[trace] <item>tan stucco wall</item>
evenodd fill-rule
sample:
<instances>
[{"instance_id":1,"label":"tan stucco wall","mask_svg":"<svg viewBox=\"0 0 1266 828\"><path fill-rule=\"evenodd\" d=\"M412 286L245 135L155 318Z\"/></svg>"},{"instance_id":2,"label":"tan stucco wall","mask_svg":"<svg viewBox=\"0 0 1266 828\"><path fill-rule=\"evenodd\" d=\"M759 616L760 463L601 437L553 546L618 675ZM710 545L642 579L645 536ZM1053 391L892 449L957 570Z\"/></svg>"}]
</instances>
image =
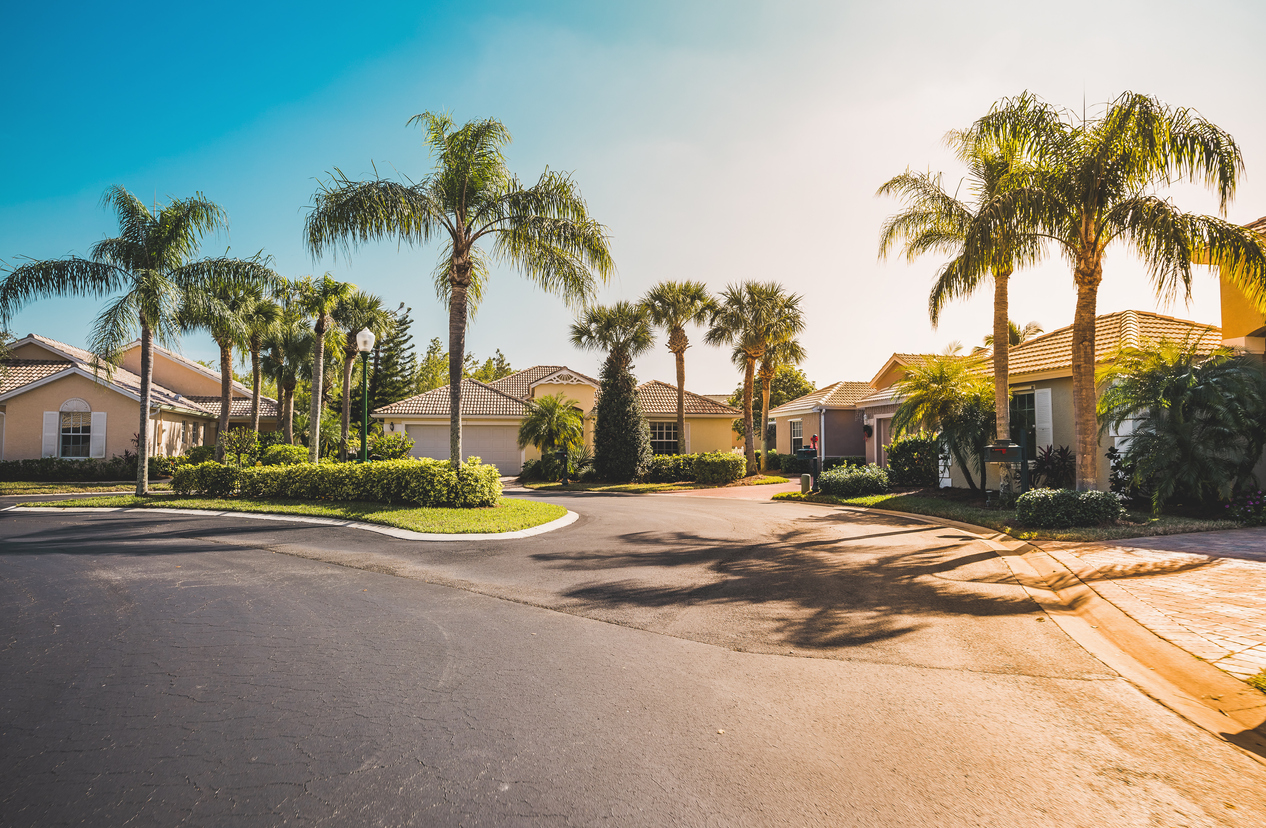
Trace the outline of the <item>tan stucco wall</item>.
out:
<instances>
[{"instance_id":1,"label":"tan stucco wall","mask_svg":"<svg viewBox=\"0 0 1266 828\"><path fill-rule=\"evenodd\" d=\"M153 355L153 381L157 384L186 396L218 396L221 392L221 382L218 376L213 378L155 351ZM125 352L122 367L139 375L140 371L140 346L138 345ZM241 398L246 395L235 389L231 391L233 397Z\"/></svg>"},{"instance_id":2,"label":"tan stucco wall","mask_svg":"<svg viewBox=\"0 0 1266 828\"><path fill-rule=\"evenodd\" d=\"M690 432L690 453L702 453L718 451L729 452L733 444L731 423L733 418L727 417L719 417L711 418L686 416L685 420Z\"/></svg>"},{"instance_id":3,"label":"tan stucco wall","mask_svg":"<svg viewBox=\"0 0 1266 828\"><path fill-rule=\"evenodd\" d=\"M1251 335L1266 325L1266 315L1256 308L1242 291L1222 276L1220 282L1221 326L1223 339L1234 339ZM1220 275L1223 268L1219 268Z\"/></svg>"},{"instance_id":4,"label":"tan stucco wall","mask_svg":"<svg viewBox=\"0 0 1266 828\"><path fill-rule=\"evenodd\" d=\"M12 358L19 359L42 360L63 360L67 358L48 350L42 346L32 342L12 349L11 354Z\"/></svg>"},{"instance_id":5,"label":"tan stucco wall","mask_svg":"<svg viewBox=\"0 0 1266 828\"><path fill-rule=\"evenodd\" d=\"M43 415L44 411L58 411L67 400L77 398L84 400L94 412L105 412L107 416L105 451L106 458L132 449L131 440L139 426L139 407L137 402L82 376L74 375L57 380L8 399L5 404L4 460L39 459L42 449Z\"/></svg>"},{"instance_id":6,"label":"tan stucco wall","mask_svg":"<svg viewBox=\"0 0 1266 828\"><path fill-rule=\"evenodd\" d=\"M592 413L597 389L587 384L566 384L544 383L533 387L532 392L532 398L537 399L561 393L566 397L577 401L582 412L587 416Z\"/></svg>"}]
</instances>

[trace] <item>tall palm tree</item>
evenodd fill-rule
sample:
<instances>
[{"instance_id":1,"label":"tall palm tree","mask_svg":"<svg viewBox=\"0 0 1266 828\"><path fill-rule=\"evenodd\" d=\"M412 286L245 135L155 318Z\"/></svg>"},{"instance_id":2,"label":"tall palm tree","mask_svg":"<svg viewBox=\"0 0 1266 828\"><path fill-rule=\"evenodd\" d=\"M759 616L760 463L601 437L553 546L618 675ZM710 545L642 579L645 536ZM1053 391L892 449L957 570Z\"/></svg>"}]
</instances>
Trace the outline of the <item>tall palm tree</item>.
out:
<instances>
[{"instance_id":1,"label":"tall palm tree","mask_svg":"<svg viewBox=\"0 0 1266 828\"><path fill-rule=\"evenodd\" d=\"M313 348L313 332L296 310L283 308L282 317L266 336L264 343L266 351L261 363L261 369L276 383L281 407L280 415L285 443L294 445L294 399L299 379L311 356Z\"/></svg>"},{"instance_id":2,"label":"tall palm tree","mask_svg":"<svg viewBox=\"0 0 1266 828\"><path fill-rule=\"evenodd\" d=\"M115 211L120 227L120 236L95 243L87 259L72 256L64 259L27 262L11 271L0 283L0 321L8 320L17 309L32 299L61 295L102 297L122 291L97 316L90 337L90 347L107 373L120 361L123 347L139 334L141 349L138 459L136 495L148 493L148 474L153 342L174 346L179 336L177 316L183 300L213 313L218 303L213 294L200 289L213 281L228 285L266 281L272 276L264 261L215 258L192 261L203 235L226 227L225 211L199 194L151 209L121 186L114 186L106 190L101 203Z\"/></svg>"},{"instance_id":3,"label":"tall palm tree","mask_svg":"<svg viewBox=\"0 0 1266 828\"><path fill-rule=\"evenodd\" d=\"M759 466L764 469L769 450L769 430L768 425L772 382L780 367L800 364L806 357L805 350L797 339L786 338L775 341L767 347L757 370L757 377L760 383L762 420L760 431L762 444Z\"/></svg>"},{"instance_id":4,"label":"tall palm tree","mask_svg":"<svg viewBox=\"0 0 1266 828\"><path fill-rule=\"evenodd\" d=\"M282 307L273 299L262 295L249 302L242 310L242 317L246 330L246 349L250 359L252 376L251 430L255 433L259 434L260 412L260 405L262 393L262 382L261 355L266 341L283 317ZM279 291L284 294L289 294L289 285L282 280L279 284Z\"/></svg>"},{"instance_id":5,"label":"tall palm tree","mask_svg":"<svg viewBox=\"0 0 1266 828\"><path fill-rule=\"evenodd\" d=\"M909 261L931 251L952 256L940 269L929 297L929 313L934 327L949 300L968 297L990 278L994 287L993 342L1004 343L993 349L994 393L997 415L996 438L1002 440L1010 439L1008 365L1009 281L1015 270L1040 259L1043 243L1021 223L1019 213L1012 213L1012 222L985 222L993 213L997 198L1026 182L1032 172L1021 143L975 132L955 130L946 135L946 141L967 168L968 199L961 199L944 188L941 174L907 171L883 184L876 194L903 197L909 206L886 221L881 232L880 257L886 257L900 242Z\"/></svg>"},{"instance_id":6,"label":"tall palm tree","mask_svg":"<svg viewBox=\"0 0 1266 828\"><path fill-rule=\"evenodd\" d=\"M974 226L975 239L993 238L1000 228L1019 224L1037 228L1039 237L1053 242L1072 265L1077 297L1073 324L1072 365L1077 489L1088 490L1098 486L1095 363L1095 324L1097 297L1107 249L1121 242L1139 254L1149 268L1157 297L1171 299L1181 290L1190 295L1192 258L1198 253L1226 266L1221 270L1254 302L1266 309L1266 252L1255 234L1219 218L1184 212L1157 192L1179 179L1206 185L1218 195L1220 212L1224 215L1244 166L1240 149L1231 136L1190 109L1173 109L1151 96L1127 92L1108 105L1101 118L1069 116L1028 94L999 102L969 130L976 140L1012 143L1033 158L1037 168L1028 181L1000 196ZM969 260L981 245L965 244ZM968 271L984 265L978 259L967 263Z\"/></svg>"},{"instance_id":7,"label":"tall palm tree","mask_svg":"<svg viewBox=\"0 0 1266 828\"><path fill-rule=\"evenodd\" d=\"M380 297L360 290L356 290L334 309L334 317L338 326L345 334L341 348L342 364L342 414L340 447L341 457L348 457L350 435L352 379L356 358L358 354L357 337L361 330L369 329L378 339L382 339L395 322L396 316L383 305ZM360 439L367 440L369 435L362 434Z\"/></svg>"},{"instance_id":8,"label":"tall palm tree","mask_svg":"<svg viewBox=\"0 0 1266 828\"><path fill-rule=\"evenodd\" d=\"M649 350L653 345L654 337L649 310L644 306L623 299L608 306L589 306L570 327L570 341L576 347L586 350L605 352L609 362L623 370L629 370L633 359Z\"/></svg>"},{"instance_id":9,"label":"tall palm tree","mask_svg":"<svg viewBox=\"0 0 1266 828\"><path fill-rule=\"evenodd\" d=\"M328 272L319 279L306 277L298 283L296 297L297 306L313 320L313 348L311 366L312 377L311 390L311 405L309 417L309 450L310 462L317 463L320 457L320 427L323 404L323 381L326 355L325 351L327 334L339 333L334 312L342 304L348 301L356 289L354 284L338 281ZM340 334L337 341L340 346L343 340Z\"/></svg>"},{"instance_id":10,"label":"tall palm tree","mask_svg":"<svg viewBox=\"0 0 1266 828\"><path fill-rule=\"evenodd\" d=\"M461 393L468 314L476 309L487 284L489 258L478 244L486 238L491 247L491 259L512 265L546 291L560 294L568 304L582 304L595 294L595 275L604 283L614 270L605 227L592 219L576 185L568 175L545 170L535 185L525 188L507 168L503 150L512 137L497 119L474 120L457 129L449 115L423 113L409 120L423 127L426 143L437 161L433 172L419 182L404 184L382 179L354 183L337 170L314 197L314 208L305 221L306 242L314 256L336 246L348 251L369 240L391 240L420 245L437 238L444 240L443 255L434 275L437 292L449 308L450 451L453 465L461 464Z\"/></svg>"},{"instance_id":11,"label":"tall palm tree","mask_svg":"<svg viewBox=\"0 0 1266 828\"><path fill-rule=\"evenodd\" d=\"M737 285L727 286L712 314L705 340L708 344L733 346L732 360L744 373L744 415L746 472L749 476L756 473L753 401L756 365L763 359L769 347L793 339L804 327L803 313L800 307L801 295L787 294L777 282L760 283L750 281Z\"/></svg>"},{"instance_id":12,"label":"tall palm tree","mask_svg":"<svg viewBox=\"0 0 1266 828\"><path fill-rule=\"evenodd\" d=\"M677 453L681 453L685 432L684 412L685 372L684 354L690 345L685 329L686 324L707 324L715 304L704 283L696 281L664 281L654 286L642 300L648 311L653 324L665 329L667 335L667 348L675 355L677 386L677 432L678 440Z\"/></svg>"}]
</instances>

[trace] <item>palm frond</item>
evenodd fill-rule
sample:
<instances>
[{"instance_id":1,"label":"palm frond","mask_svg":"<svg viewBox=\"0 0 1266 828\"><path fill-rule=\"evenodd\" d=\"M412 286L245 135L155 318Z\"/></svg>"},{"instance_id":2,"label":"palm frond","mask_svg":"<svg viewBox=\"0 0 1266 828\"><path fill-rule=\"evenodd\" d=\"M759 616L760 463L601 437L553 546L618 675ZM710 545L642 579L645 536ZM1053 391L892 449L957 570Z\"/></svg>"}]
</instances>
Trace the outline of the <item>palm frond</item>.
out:
<instances>
[{"instance_id":1,"label":"palm frond","mask_svg":"<svg viewBox=\"0 0 1266 828\"><path fill-rule=\"evenodd\" d=\"M0 281L0 323L9 320L20 307L35 299L54 296L84 296L98 298L125 288L131 281L130 273L112 264L71 257L66 259L42 261L31 261L14 269Z\"/></svg>"}]
</instances>

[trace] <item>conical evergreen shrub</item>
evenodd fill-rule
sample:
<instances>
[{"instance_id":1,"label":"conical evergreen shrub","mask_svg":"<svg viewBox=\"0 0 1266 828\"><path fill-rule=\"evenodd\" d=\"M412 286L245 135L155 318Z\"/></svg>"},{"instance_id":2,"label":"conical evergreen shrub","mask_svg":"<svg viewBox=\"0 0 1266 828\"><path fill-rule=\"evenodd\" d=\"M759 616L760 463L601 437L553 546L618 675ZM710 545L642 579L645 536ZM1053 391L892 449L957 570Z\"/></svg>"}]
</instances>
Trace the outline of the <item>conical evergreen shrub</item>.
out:
<instances>
[{"instance_id":1,"label":"conical evergreen shrub","mask_svg":"<svg viewBox=\"0 0 1266 828\"><path fill-rule=\"evenodd\" d=\"M646 473L652 456L649 428L637 398L635 378L622 363L609 357L604 364L600 378L600 395L595 410L596 419L594 439L594 469L602 480L617 482L637 480Z\"/></svg>"}]
</instances>

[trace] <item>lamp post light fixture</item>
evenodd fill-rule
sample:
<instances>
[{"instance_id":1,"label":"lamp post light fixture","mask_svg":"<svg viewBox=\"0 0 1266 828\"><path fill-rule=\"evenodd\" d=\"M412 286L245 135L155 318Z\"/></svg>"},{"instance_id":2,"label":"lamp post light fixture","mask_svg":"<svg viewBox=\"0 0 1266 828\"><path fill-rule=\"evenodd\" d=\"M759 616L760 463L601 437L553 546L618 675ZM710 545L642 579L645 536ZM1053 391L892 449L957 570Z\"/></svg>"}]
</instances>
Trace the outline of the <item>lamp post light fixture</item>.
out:
<instances>
[{"instance_id":1,"label":"lamp post light fixture","mask_svg":"<svg viewBox=\"0 0 1266 828\"><path fill-rule=\"evenodd\" d=\"M362 418L360 462L367 462L369 458L368 447L368 405L367 386L368 370L367 365L369 353L373 350L376 338L373 332L366 328L361 330L356 337L357 348L360 353L362 362Z\"/></svg>"}]
</instances>

